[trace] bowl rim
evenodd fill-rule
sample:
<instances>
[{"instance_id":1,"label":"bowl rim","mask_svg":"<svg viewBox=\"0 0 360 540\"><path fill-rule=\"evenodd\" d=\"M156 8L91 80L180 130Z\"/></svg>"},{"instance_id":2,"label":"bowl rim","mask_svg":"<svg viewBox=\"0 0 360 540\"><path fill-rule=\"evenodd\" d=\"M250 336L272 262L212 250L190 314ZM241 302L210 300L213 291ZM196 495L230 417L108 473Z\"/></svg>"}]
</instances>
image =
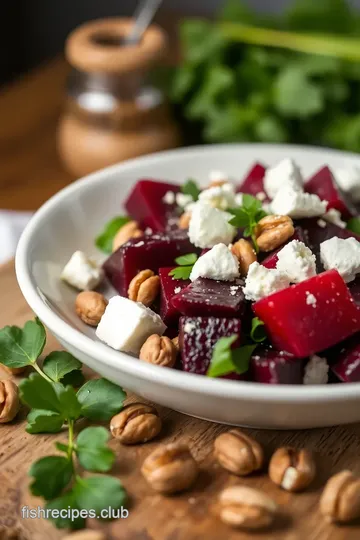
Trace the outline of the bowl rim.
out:
<instances>
[{"instance_id":1,"label":"bowl rim","mask_svg":"<svg viewBox=\"0 0 360 540\"><path fill-rule=\"evenodd\" d=\"M54 335L82 352L113 369L119 369L129 375L181 390L217 397L255 399L264 403L270 401L282 403L289 401L293 403L342 401L360 397L360 383L344 383L325 385L279 385L223 379L215 379L153 365L139 361L127 354L114 350L102 343L95 341L67 323L44 302L40 294L30 268L32 238L36 235L36 231L43 226L51 212L59 203L71 197L74 192L81 192L103 181L109 173L126 171L136 169L137 164L146 165L159 161L171 161L174 156L185 156L225 150L244 151L256 148L260 149L271 148L279 150L290 150L309 153L321 152L342 158L352 158L360 161L360 157L354 153L311 146L257 143L234 143L226 144L194 146L165 151L129 160L98 171L76 181L54 195L38 209L26 227L21 237L16 251L15 266L18 283L25 298L31 308Z\"/></svg>"}]
</instances>

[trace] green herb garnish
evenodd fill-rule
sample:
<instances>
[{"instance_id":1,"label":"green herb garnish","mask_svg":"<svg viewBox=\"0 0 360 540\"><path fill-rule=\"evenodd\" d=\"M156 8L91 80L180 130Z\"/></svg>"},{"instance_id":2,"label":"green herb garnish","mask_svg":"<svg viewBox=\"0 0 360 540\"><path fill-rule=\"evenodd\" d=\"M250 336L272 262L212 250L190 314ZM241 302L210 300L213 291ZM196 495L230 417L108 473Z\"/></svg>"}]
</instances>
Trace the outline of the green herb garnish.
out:
<instances>
[{"instance_id":1,"label":"green herb garnish","mask_svg":"<svg viewBox=\"0 0 360 540\"><path fill-rule=\"evenodd\" d=\"M130 221L130 218L126 216L118 216L110 221L106 224L102 233L96 238L95 242L97 247L102 251L108 254L112 253L113 241L117 233L124 225Z\"/></svg>"},{"instance_id":2,"label":"green herb garnish","mask_svg":"<svg viewBox=\"0 0 360 540\"><path fill-rule=\"evenodd\" d=\"M174 260L179 266L173 269L169 272L169 276L172 276L174 279L185 280L189 279L192 269L194 265L198 258L197 254L191 253L179 257Z\"/></svg>"},{"instance_id":3,"label":"green herb garnish","mask_svg":"<svg viewBox=\"0 0 360 540\"><path fill-rule=\"evenodd\" d=\"M254 317L252 320L251 327L250 336L252 340L256 343L260 343L266 340L267 336L265 330L263 321L261 321L258 317Z\"/></svg>"},{"instance_id":4,"label":"green herb garnish","mask_svg":"<svg viewBox=\"0 0 360 540\"><path fill-rule=\"evenodd\" d=\"M243 237L251 237L256 251L258 252L258 248L256 240L255 231L258 222L268 214L262 209L262 203L256 198L247 194L243 194L242 207L230 209L229 211L234 217L228 222L232 225L239 228L244 228Z\"/></svg>"},{"instance_id":5,"label":"green herb garnish","mask_svg":"<svg viewBox=\"0 0 360 540\"><path fill-rule=\"evenodd\" d=\"M115 453L108 447L109 433L104 427L89 427L80 431L75 440L74 427L76 422L83 418L106 421L121 410L126 394L121 388L103 378L89 381L76 392L74 387L83 384L82 363L67 352L61 351L53 352L45 358L42 368L37 361L45 346L46 336L45 329L40 320L27 322L23 328L13 326L0 329L0 363L10 368L31 366L37 371L21 381L19 391L21 401L31 409L28 415L26 431L31 434L44 433L58 433L66 426L68 433L68 441L54 444L59 452L66 455L55 455L44 457L32 464L29 473L32 479L30 489L33 494L44 498L47 503L46 508L59 509L95 510L97 514L109 507L118 508L126 502L126 493L119 479L109 476L82 476L81 468L93 472L104 473L110 471L115 459ZM80 517L75 519L59 518L54 520L57 527L82 528L86 521Z\"/></svg>"},{"instance_id":6,"label":"green herb garnish","mask_svg":"<svg viewBox=\"0 0 360 540\"><path fill-rule=\"evenodd\" d=\"M360 235L360 218L351 218L347 223L347 229L348 229L357 234Z\"/></svg>"},{"instance_id":7,"label":"green herb garnish","mask_svg":"<svg viewBox=\"0 0 360 540\"><path fill-rule=\"evenodd\" d=\"M193 201L197 201L201 192L201 191L194 179L189 179L185 182L186 183L182 185L181 190L183 194L189 195L192 197Z\"/></svg>"},{"instance_id":8,"label":"green herb garnish","mask_svg":"<svg viewBox=\"0 0 360 540\"><path fill-rule=\"evenodd\" d=\"M239 337L237 334L229 337L223 337L218 340L214 348L210 365L207 372L207 376L212 377L218 377L226 375L233 372L240 374L244 373L248 370L250 359L257 346L256 344L245 345L234 349L231 347Z\"/></svg>"}]
</instances>

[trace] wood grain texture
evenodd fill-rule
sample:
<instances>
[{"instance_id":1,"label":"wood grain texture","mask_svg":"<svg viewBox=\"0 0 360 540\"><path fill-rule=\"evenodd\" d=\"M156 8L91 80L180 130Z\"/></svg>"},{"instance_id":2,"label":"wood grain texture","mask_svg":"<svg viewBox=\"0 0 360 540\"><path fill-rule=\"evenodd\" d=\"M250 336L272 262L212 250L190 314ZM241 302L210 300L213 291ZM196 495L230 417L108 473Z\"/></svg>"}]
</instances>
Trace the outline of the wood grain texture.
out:
<instances>
[{"instance_id":1,"label":"wood grain texture","mask_svg":"<svg viewBox=\"0 0 360 540\"><path fill-rule=\"evenodd\" d=\"M117 457L113 472L121 479L130 496L130 518L106 524L90 519L89 527L106 529L110 540L194 540L201 537L207 540L217 540L221 538L242 540L257 536L231 530L218 520L216 503L218 494L223 487L239 483L264 490L278 502L281 508L281 514L275 529L258 536L267 540L358 540L360 536L360 524L340 527L327 524L318 512L317 506L322 487L330 475L345 468L349 468L360 475L360 425L303 431L281 431L245 430L263 444L268 458L274 449L282 445L310 448L317 455L318 473L314 485L305 493L293 495L276 488L264 473L241 479L229 474L217 465L212 456L212 446L215 437L229 428L182 415L162 407L158 407L165 426L156 441L133 447L122 446L118 441L112 440L111 445ZM0 426L0 540L6 539L4 531L17 530L23 531L19 537L25 540L60 540L64 533L55 529L45 520L21 520L20 509L22 505L37 507L42 501L29 495L27 471L34 460L55 453L54 440L65 440L67 434L30 436L24 431L26 411L22 410L18 418L10 424ZM140 466L147 455L161 442L184 441L188 443L202 470L194 489L180 495L167 497L154 493L140 474ZM0 327L9 324L23 325L32 315L18 288L12 262L0 269L0 295L7 310L0 310ZM44 355L58 347L54 338L49 336ZM87 377L93 376L90 370L86 370ZM129 401L135 401L135 396L129 396Z\"/></svg>"}]
</instances>

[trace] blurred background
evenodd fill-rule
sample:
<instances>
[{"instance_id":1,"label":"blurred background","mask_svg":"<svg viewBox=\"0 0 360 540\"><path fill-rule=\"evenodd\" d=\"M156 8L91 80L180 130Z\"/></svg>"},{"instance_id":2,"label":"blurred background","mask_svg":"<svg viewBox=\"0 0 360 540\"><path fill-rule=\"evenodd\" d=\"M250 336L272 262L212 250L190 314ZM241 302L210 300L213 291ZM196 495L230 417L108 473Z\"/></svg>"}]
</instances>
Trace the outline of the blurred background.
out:
<instances>
[{"instance_id":1,"label":"blurred background","mask_svg":"<svg viewBox=\"0 0 360 540\"><path fill-rule=\"evenodd\" d=\"M360 0L163 0L155 20L169 36L169 44L164 42L150 60L136 66L133 58L112 35L93 39L102 50L105 66L107 50L116 47L122 59L118 71L103 73L101 64L94 70L91 50L85 60L77 55L65 58L65 44L70 33L84 23L105 17L130 17L140 2L128 0L62 0L59 4L43 0L4 0L0 20L0 209L0 235L9 238L7 255L12 253L19 233L33 211L60 189L84 174L130 157L179 145L252 141L259 142L310 144L360 152ZM145 41L139 44L140 54Z\"/></svg>"}]
</instances>

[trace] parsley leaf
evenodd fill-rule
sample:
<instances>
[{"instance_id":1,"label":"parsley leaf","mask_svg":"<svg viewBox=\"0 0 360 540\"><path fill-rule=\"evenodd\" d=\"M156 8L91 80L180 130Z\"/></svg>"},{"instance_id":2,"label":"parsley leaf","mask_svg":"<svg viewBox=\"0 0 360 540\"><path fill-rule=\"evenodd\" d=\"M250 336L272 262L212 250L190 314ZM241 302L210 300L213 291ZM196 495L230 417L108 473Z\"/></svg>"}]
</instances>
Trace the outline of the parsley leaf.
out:
<instances>
[{"instance_id":1,"label":"parsley leaf","mask_svg":"<svg viewBox=\"0 0 360 540\"><path fill-rule=\"evenodd\" d=\"M82 407L81 411L82 415L92 420L108 420L122 409L126 394L123 389L116 385L105 379L96 379L87 382L84 386L81 387L77 394L77 397Z\"/></svg>"},{"instance_id":2,"label":"parsley leaf","mask_svg":"<svg viewBox=\"0 0 360 540\"><path fill-rule=\"evenodd\" d=\"M120 481L116 478L108 476L91 476L93 477L81 478L77 477L77 479L73 489L75 499L80 508L88 510L94 510L98 514L105 508L111 507L116 509L124 505L127 499L127 494Z\"/></svg>"},{"instance_id":3,"label":"parsley leaf","mask_svg":"<svg viewBox=\"0 0 360 540\"><path fill-rule=\"evenodd\" d=\"M264 341L267 337L264 327L264 323L258 317L254 317L252 320L251 327L250 336L253 341L257 343L260 343Z\"/></svg>"},{"instance_id":4,"label":"parsley leaf","mask_svg":"<svg viewBox=\"0 0 360 540\"><path fill-rule=\"evenodd\" d=\"M55 412L61 414L62 412L61 406L54 385L50 383L37 373L33 373L27 378L22 380L19 385L20 397L23 402L31 408Z\"/></svg>"},{"instance_id":5,"label":"parsley leaf","mask_svg":"<svg viewBox=\"0 0 360 540\"><path fill-rule=\"evenodd\" d=\"M63 416L53 411L45 410L32 409L29 413L27 417L28 425L27 423L26 431L31 434L46 433L57 433L61 431L64 421Z\"/></svg>"},{"instance_id":6,"label":"parsley leaf","mask_svg":"<svg viewBox=\"0 0 360 540\"><path fill-rule=\"evenodd\" d=\"M65 387L59 383L57 383L56 388L56 392L58 396L61 414L68 420L77 420L81 416L82 412L82 408L77 396L76 392L72 386L67 386Z\"/></svg>"},{"instance_id":7,"label":"parsley leaf","mask_svg":"<svg viewBox=\"0 0 360 540\"><path fill-rule=\"evenodd\" d=\"M189 195L192 197L194 201L197 201L201 190L193 179L189 179L186 183L182 185L181 190L183 194Z\"/></svg>"},{"instance_id":8,"label":"parsley leaf","mask_svg":"<svg viewBox=\"0 0 360 540\"><path fill-rule=\"evenodd\" d=\"M301 67L297 66L289 65L284 70L279 73L274 90L274 104L277 110L286 117L298 118L302 119L321 112L324 106L325 98L323 88L318 84L314 82L309 78Z\"/></svg>"},{"instance_id":9,"label":"parsley leaf","mask_svg":"<svg viewBox=\"0 0 360 540\"><path fill-rule=\"evenodd\" d=\"M84 384L85 380L85 378L81 370L75 370L69 373L68 373L62 378L61 382L64 386L68 386L69 385L74 387L75 388L79 388Z\"/></svg>"},{"instance_id":10,"label":"parsley leaf","mask_svg":"<svg viewBox=\"0 0 360 540\"><path fill-rule=\"evenodd\" d=\"M45 508L49 510L59 510L57 511L66 510L67 513L69 508L80 511L80 507L77 503L73 489L63 495L47 503ZM62 517L59 513L59 517L51 517L54 515L50 513L49 517L54 523L57 528L61 529L65 528L76 529L81 529L85 527L85 519L79 516L71 518L72 517Z\"/></svg>"},{"instance_id":11,"label":"parsley leaf","mask_svg":"<svg viewBox=\"0 0 360 540\"><path fill-rule=\"evenodd\" d=\"M190 253L179 257L175 259L175 262L180 266L194 265L198 258L198 257L196 253Z\"/></svg>"},{"instance_id":12,"label":"parsley leaf","mask_svg":"<svg viewBox=\"0 0 360 540\"><path fill-rule=\"evenodd\" d=\"M115 460L115 454L107 445L109 438L109 431L103 427L89 427L80 432L76 444L76 453L80 463L86 470L96 472L106 472L110 470Z\"/></svg>"},{"instance_id":13,"label":"parsley leaf","mask_svg":"<svg viewBox=\"0 0 360 540\"><path fill-rule=\"evenodd\" d=\"M257 223L268 214L263 210L261 201L248 194L244 194L242 200L242 207L230 209L229 212L234 216L229 221L230 224L239 228L244 228L243 237L251 237L256 251L258 251L258 247L256 241L255 230Z\"/></svg>"},{"instance_id":14,"label":"parsley leaf","mask_svg":"<svg viewBox=\"0 0 360 540\"><path fill-rule=\"evenodd\" d=\"M55 382L59 382L68 374L74 371L79 370L82 368L81 362L68 352L62 351L54 351L47 356L44 361L43 366L43 372L51 379Z\"/></svg>"},{"instance_id":15,"label":"parsley leaf","mask_svg":"<svg viewBox=\"0 0 360 540\"><path fill-rule=\"evenodd\" d=\"M0 330L0 363L10 368L19 368L34 364L43 351L46 340L46 331L40 320L35 321L28 321L22 329L16 326L6 326Z\"/></svg>"},{"instance_id":16,"label":"parsley leaf","mask_svg":"<svg viewBox=\"0 0 360 540\"><path fill-rule=\"evenodd\" d=\"M220 338L217 342L214 348L210 365L207 372L207 376L212 377L220 377L233 372L240 374L244 373L248 370L251 357L258 344L250 345L245 345L234 349L231 347L238 338L237 334L232 336Z\"/></svg>"},{"instance_id":17,"label":"parsley leaf","mask_svg":"<svg viewBox=\"0 0 360 540\"><path fill-rule=\"evenodd\" d=\"M360 218L351 218L347 223L347 229L348 229L357 234L360 235Z\"/></svg>"},{"instance_id":18,"label":"parsley leaf","mask_svg":"<svg viewBox=\"0 0 360 540\"><path fill-rule=\"evenodd\" d=\"M58 450L67 454L68 454L69 449L68 446L62 443L58 442L56 442L55 445Z\"/></svg>"},{"instance_id":19,"label":"parsley leaf","mask_svg":"<svg viewBox=\"0 0 360 540\"><path fill-rule=\"evenodd\" d=\"M113 241L116 235L120 228L130 221L130 218L125 216L118 216L110 221L106 224L102 233L96 238L95 243L98 248L102 251L108 254L111 254L112 250Z\"/></svg>"},{"instance_id":20,"label":"parsley leaf","mask_svg":"<svg viewBox=\"0 0 360 540\"><path fill-rule=\"evenodd\" d=\"M50 500L58 496L69 483L72 477L73 473L72 463L68 458L60 456L48 456L33 463L29 471L29 475L33 477L34 479L30 486L31 493L36 496L40 496L47 500Z\"/></svg>"}]
</instances>

